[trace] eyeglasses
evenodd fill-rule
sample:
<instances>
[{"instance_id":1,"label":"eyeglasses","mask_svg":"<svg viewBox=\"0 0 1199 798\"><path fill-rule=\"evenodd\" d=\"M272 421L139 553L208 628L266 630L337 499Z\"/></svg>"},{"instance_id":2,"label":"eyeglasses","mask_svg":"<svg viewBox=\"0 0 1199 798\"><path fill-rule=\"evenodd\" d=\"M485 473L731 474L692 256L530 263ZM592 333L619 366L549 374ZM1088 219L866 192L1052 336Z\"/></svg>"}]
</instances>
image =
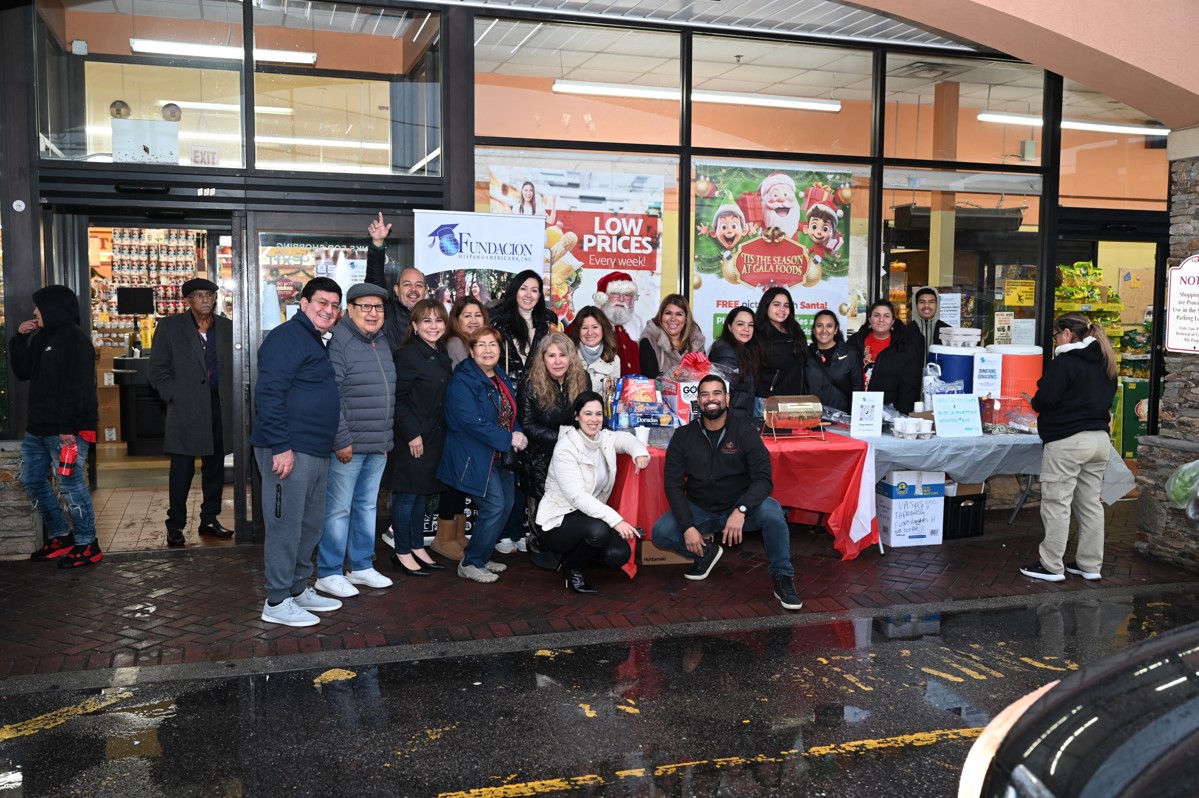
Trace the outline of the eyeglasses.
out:
<instances>
[{"instance_id":1,"label":"eyeglasses","mask_svg":"<svg viewBox=\"0 0 1199 798\"><path fill-rule=\"evenodd\" d=\"M353 306L365 313L377 313L382 312L384 308L384 304L366 303L352 303Z\"/></svg>"}]
</instances>

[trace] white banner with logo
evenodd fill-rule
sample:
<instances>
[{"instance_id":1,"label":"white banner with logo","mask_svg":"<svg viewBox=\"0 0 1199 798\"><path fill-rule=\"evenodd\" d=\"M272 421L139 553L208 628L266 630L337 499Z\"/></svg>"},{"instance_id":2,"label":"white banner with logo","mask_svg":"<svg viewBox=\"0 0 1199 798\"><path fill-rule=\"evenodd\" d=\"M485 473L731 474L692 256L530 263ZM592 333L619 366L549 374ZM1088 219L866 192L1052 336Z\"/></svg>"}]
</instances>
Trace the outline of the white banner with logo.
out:
<instances>
[{"instance_id":1,"label":"white banner with logo","mask_svg":"<svg viewBox=\"0 0 1199 798\"><path fill-rule=\"evenodd\" d=\"M545 224L541 218L506 214L429 210L415 210L414 215L414 266L425 274L431 296L440 299L448 309L457 298L468 293L488 304L502 294L511 276L529 268L544 276L546 271Z\"/></svg>"}]
</instances>

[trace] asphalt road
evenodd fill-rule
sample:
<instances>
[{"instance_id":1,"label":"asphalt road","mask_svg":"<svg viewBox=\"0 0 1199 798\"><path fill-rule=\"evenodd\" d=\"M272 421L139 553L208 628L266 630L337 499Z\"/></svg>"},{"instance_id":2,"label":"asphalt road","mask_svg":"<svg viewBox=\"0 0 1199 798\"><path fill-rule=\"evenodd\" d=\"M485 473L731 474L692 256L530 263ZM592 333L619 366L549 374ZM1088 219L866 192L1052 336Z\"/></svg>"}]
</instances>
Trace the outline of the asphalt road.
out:
<instances>
[{"instance_id":1,"label":"asphalt road","mask_svg":"<svg viewBox=\"0 0 1199 798\"><path fill-rule=\"evenodd\" d=\"M168 669L143 674L137 685L74 692L50 689L9 695L0 700L0 796L470 796L481 798L552 795L659 796L954 796L959 769L973 739L994 714L1020 695L1121 647L1199 618L1199 589L1192 593L1088 594L1091 600L897 617L858 617L827 623L808 623L689 636L677 635L545 649L275 672L267 661L254 676L172 680Z\"/></svg>"}]
</instances>

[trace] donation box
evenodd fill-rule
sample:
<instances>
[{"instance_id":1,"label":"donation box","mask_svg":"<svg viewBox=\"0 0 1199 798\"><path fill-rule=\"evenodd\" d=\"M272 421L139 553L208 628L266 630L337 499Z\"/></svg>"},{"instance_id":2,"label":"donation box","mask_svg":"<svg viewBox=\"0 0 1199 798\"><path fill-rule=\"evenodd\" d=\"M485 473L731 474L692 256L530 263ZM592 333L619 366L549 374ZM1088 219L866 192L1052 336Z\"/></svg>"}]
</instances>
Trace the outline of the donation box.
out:
<instances>
[{"instance_id":1,"label":"donation box","mask_svg":"<svg viewBox=\"0 0 1199 798\"><path fill-rule=\"evenodd\" d=\"M906 471L898 470L889 472L876 484L876 507L880 539L884 546L900 547L942 544L944 517L945 471Z\"/></svg>"}]
</instances>

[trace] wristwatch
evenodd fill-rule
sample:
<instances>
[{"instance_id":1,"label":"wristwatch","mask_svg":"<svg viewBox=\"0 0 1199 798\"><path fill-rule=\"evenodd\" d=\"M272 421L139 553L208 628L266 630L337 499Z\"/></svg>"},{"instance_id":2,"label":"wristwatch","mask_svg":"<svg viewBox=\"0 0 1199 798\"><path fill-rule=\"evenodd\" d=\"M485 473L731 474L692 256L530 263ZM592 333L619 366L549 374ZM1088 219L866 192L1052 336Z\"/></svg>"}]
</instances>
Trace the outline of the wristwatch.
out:
<instances>
[{"instance_id":1,"label":"wristwatch","mask_svg":"<svg viewBox=\"0 0 1199 798\"><path fill-rule=\"evenodd\" d=\"M740 504L736 509L742 513L747 515L748 510L747 506L743 504Z\"/></svg>"}]
</instances>

